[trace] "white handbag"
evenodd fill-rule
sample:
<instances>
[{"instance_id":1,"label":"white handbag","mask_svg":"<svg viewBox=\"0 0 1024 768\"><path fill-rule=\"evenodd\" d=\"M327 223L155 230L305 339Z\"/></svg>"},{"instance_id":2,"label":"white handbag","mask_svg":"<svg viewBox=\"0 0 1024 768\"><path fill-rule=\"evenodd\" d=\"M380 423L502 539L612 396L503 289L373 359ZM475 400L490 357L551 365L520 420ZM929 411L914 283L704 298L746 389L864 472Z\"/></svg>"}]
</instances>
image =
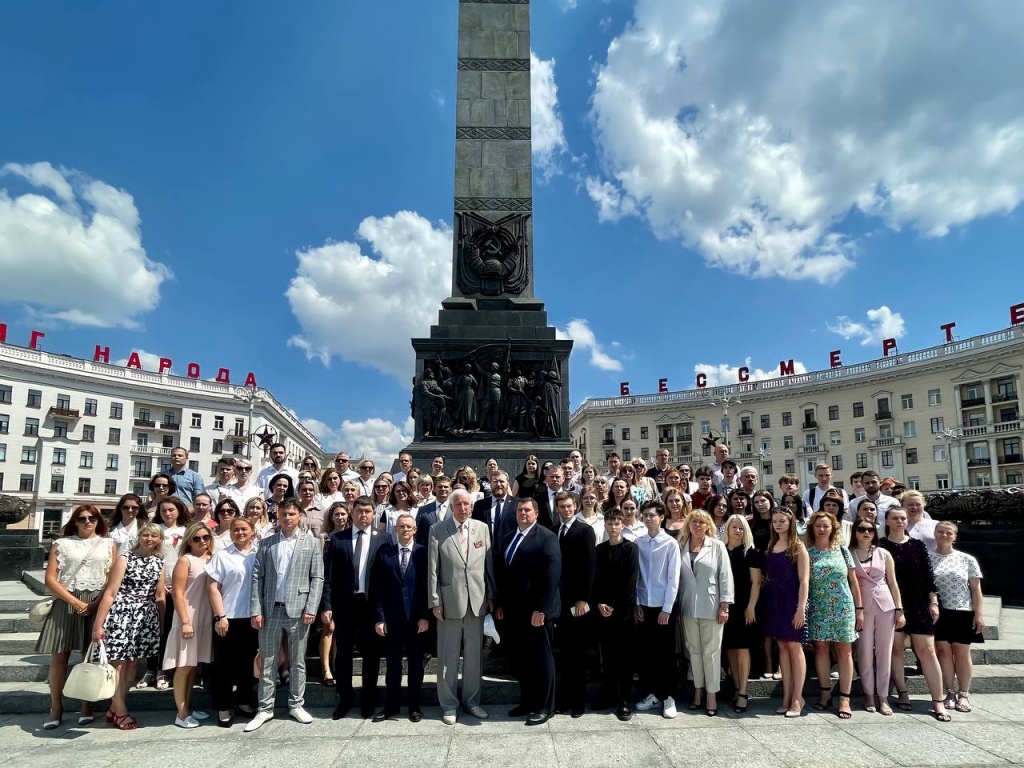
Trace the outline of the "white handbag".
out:
<instances>
[{"instance_id":1,"label":"white handbag","mask_svg":"<svg viewBox=\"0 0 1024 768\"><path fill-rule=\"evenodd\" d=\"M29 609L28 616L30 621L37 625L42 625L47 617L50 613L54 603L54 599L50 598L37 603Z\"/></svg>"},{"instance_id":2,"label":"white handbag","mask_svg":"<svg viewBox=\"0 0 1024 768\"><path fill-rule=\"evenodd\" d=\"M63 692L66 697L83 701L94 702L110 699L114 695L116 688L116 669L108 663L105 646L101 641L98 645L98 663L93 661L93 654L98 644L93 641L86 652L82 662L74 666L65 684Z\"/></svg>"}]
</instances>

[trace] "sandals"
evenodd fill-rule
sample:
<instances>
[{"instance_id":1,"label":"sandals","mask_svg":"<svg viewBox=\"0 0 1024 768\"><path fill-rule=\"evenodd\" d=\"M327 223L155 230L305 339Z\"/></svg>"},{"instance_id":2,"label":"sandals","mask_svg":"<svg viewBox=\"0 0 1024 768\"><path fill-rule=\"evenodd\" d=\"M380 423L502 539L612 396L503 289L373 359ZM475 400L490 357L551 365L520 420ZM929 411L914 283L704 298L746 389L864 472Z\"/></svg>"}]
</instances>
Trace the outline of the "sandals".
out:
<instances>
[{"instance_id":1,"label":"sandals","mask_svg":"<svg viewBox=\"0 0 1024 768\"><path fill-rule=\"evenodd\" d=\"M932 700L933 707L926 713L932 715L936 721L943 722L950 722L951 718L944 710L944 700Z\"/></svg>"},{"instance_id":2,"label":"sandals","mask_svg":"<svg viewBox=\"0 0 1024 768\"><path fill-rule=\"evenodd\" d=\"M160 691L164 691L168 690L170 686L166 676L161 673L156 675L155 684L155 689Z\"/></svg>"},{"instance_id":3,"label":"sandals","mask_svg":"<svg viewBox=\"0 0 1024 768\"><path fill-rule=\"evenodd\" d=\"M883 716L889 717L892 716L893 712L886 700L885 697L880 696L877 697L878 701L878 712Z\"/></svg>"},{"instance_id":4,"label":"sandals","mask_svg":"<svg viewBox=\"0 0 1024 768\"><path fill-rule=\"evenodd\" d=\"M897 706L900 710L907 711L912 711L912 706L908 688L901 691L897 689Z\"/></svg>"},{"instance_id":5,"label":"sandals","mask_svg":"<svg viewBox=\"0 0 1024 768\"><path fill-rule=\"evenodd\" d=\"M62 723L62 713L58 713L57 717L44 722L43 726L42 726L44 730L54 730L58 728Z\"/></svg>"},{"instance_id":6,"label":"sandals","mask_svg":"<svg viewBox=\"0 0 1024 768\"><path fill-rule=\"evenodd\" d=\"M696 701L687 706L690 711L696 711L704 707L705 696L699 695Z\"/></svg>"},{"instance_id":7,"label":"sandals","mask_svg":"<svg viewBox=\"0 0 1024 768\"><path fill-rule=\"evenodd\" d=\"M734 712L738 713L742 713L747 711L749 702L749 698L747 694L737 694L736 699L733 706ZM740 698L744 699L744 705L740 706L738 702Z\"/></svg>"},{"instance_id":8,"label":"sandals","mask_svg":"<svg viewBox=\"0 0 1024 768\"><path fill-rule=\"evenodd\" d=\"M848 720L852 718L852 712L841 710L843 699L847 700L847 706L849 706L850 693L838 692L838 698L840 699L839 706L840 707L837 712L837 716L839 719Z\"/></svg>"},{"instance_id":9,"label":"sandals","mask_svg":"<svg viewBox=\"0 0 1024 768\"><path fill-rule=\"evenodd\" d=\"M155 673L148 671L136 682L135 687L138 689L145 689L153 686L155 679Z\"/></svg>"},{"instance_id":10,"label":"sandals","mask_svg":"<svg viewBox=\"0 0 1024 768\"><path fill-rule=\"evenodd\" d=\"M821 693L818 701L813 706L814 709L818 711L823 711L829 709L831 706L833 696L831 687L819 686ZM827 698L823 701L821 700L827 693Z\"/></svg>"},{"instance_id":11,"label":"sandals","mask_svg":"<svg viewBox=\"0 0 1024 768\"><path fill-rule=\"evenodd\" d=\"M944 700L943 705L946 710L951 710L955 709L956 701L956 697L953 689L949 687L946 691L946 695Z\"/></svg>"},{"instance_id":12,"label":"sandals","mask_svg":"<svg viewBox=\"0 0 1024 768\"><path fill-rule=\"evenodd\" d=\"M114 725L120 730L124 731L135 730L138 726L138 725L134 717L128 713L123 714L125 715L114 715Z\"/></svg>"},{"instance_id":13,"label":"sandals","mask_svg":"<svg viewBox=\"0 0 1024 768\"><path fill-rule=\"evenodd\" d=\"M964 713L971 712L972 708L968 691L961 691L957 693L954 707L956 711Z\"/></svg>"},{"instance_id":14,"label":"sandals","mask_svg":"<svg viewBox=\"0 0 1024 768\"><path fill-rule=\"evenodd\" d=\"M95 715L80 715L76 723L80 726L85 726L89 725L93 723L95 719Z\"/></svg>"},{"instance_id":15,"label":"sandals","mask_svg":"<svg viewBox=\"0 0 1024 768\"><path fill-rule=\"evenodd\" d=\"M872 695L865 695L865 712L872 713L877 713L878 709L878 705L880 700L878 696Z\"/></svg>"}]
</instances>

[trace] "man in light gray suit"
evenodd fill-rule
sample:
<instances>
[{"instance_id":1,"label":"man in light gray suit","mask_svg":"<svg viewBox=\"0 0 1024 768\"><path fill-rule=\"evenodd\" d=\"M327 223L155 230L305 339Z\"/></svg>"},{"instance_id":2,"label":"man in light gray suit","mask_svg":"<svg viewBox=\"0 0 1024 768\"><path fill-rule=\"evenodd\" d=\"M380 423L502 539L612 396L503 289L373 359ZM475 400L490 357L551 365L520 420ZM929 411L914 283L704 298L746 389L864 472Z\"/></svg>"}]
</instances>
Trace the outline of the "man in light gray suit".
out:
<instances>
[{"instance_id":1,"label":"man in light gray suit","mask_svg":"<svg viewBox=\"0 0 1024 768\"><path fill-rule=\"evenodd\" d=\"M320 539L299 527L302 511L297 499L289 498L279 504L277 510L278 532L261 542L253 565L250 607L251 625L258 630L262 668L259 686L259 710L245 728L245 732L254 732L274 716L275 680L275 667L283 632L288 634L290 665L289 715L299 723L310 724L313 718L304 710L304 692L306 683L305 656L309 628L317 613L323 587L323 559Z\"/></svg>"},{"instance_id":2,"label":"man in light gray suit","mask_svg":"<svg viewBox=\"0 0 1024 768\"><path fill-rule=\"evenodd\" d=\"M487 719L488 713L480 706L482 677L481 658L483 619L493 606L494 586L490 531L486 523L471 519L472 501L469 493L460 489L452 493L449 499L450 516L431 526L428 543L428 604L437 620L439 672L437 687L443 722L452 726L456 722L458 671L460 650L463 657L463 707L466 712L479 719Z\"/></svg>"}]
</instances>

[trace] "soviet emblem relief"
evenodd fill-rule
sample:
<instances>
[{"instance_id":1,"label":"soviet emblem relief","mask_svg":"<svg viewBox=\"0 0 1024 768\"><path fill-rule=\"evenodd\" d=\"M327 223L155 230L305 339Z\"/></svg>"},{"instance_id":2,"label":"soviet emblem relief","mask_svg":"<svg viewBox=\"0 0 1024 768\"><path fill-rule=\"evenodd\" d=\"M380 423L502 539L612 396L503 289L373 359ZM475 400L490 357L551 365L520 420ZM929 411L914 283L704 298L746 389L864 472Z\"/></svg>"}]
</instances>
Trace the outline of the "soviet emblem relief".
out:
<instances>
[{"instance_id":1,"label":"soviet emblem relief","mask_svg":"<svg viewBox=\"0 0 1024 768\"><path fill-rule=\"evenodd\" d=\"M458 223L457 258L456 278L459 289L465 295L499 296L505 294L520 295L529 284L529 259L526 227L531 213L518 213L505 216L493 222L478 214L470 212L456 213Z\"/></svg>"}]
</instances>

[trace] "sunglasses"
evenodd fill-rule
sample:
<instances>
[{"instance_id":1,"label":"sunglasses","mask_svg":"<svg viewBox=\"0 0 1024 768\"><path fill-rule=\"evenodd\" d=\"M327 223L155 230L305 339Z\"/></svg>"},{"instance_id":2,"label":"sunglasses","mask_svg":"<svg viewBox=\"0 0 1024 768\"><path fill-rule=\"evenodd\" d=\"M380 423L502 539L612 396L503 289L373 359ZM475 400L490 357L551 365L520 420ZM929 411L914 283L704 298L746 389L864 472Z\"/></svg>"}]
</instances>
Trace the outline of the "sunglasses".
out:
<instances>
[{"instance_id":1,"label":"sunglasses","mask_svg":"<svg viewBox=\"0 0 1024 768\"><path fill-rule=\"evenodd\" d=\"M253 468L249 467L235 467L236 471L245 472L251 472Z\"/></svg>"},{"instance_id":2,"label":"sunglasses","mask_svg":"<svg viewBox=\"0 0 1024 768\"><path fill-rule=\"evenodd\" d=\"M78 517L76 521L79 524L93 524L97 522L99 518L93 515L84 515Z\"/></svg>"},{"instance_id":3,"label":"sunglasses","mask_svg":"<svg viewBox=\"0 0 1024 768\"><path fill-rule=\"evenodd\" d=\"M855 529L857 533L868 533L868 534L872 533L876 530L871 527L859 526Z\"/></svg>"},{"instance_id":4,"label":"sunglasses","mask_svg":"<svg viewBox=\"0 0 1024 768\"><path fill-rule=\"evenodd\" d=\"M154 484L153 487L155 489L165 489L169 488L169 484Z\"/></svg>"},{"instance_id":5,"label":"sunglasses","mask_svg":"<svg viewBox=\"0 0 1024 768\"><path fill-rule=\"evenodd\" d=\"M136 512L140 510L140 506L134 505L130 506L126 505L121 507L121 512L128 511L134 511Z\"/></svg>"},{"instance_id":6,"label":"sunglasses","mask_svg":"<svg viewBox=\"0 0 1024 768\"><path fill-rule=\"evenodd\" d=\"M228 516L233 516L239 513L233 508L228 507L224 507L216 511L223 516L227 515Z\"/></svg>"},{"instance_id":7,"label":"sunglasses","mask_svg":"<svg viewBox=\"0 0 1024 768\"><path fill-rule=\"evenodd\" d=\"M210 541L212 537L208 534L204 535L199 535L192 537L191 541L197 543L206 542Z\"/></svg>"}]
</instances>

